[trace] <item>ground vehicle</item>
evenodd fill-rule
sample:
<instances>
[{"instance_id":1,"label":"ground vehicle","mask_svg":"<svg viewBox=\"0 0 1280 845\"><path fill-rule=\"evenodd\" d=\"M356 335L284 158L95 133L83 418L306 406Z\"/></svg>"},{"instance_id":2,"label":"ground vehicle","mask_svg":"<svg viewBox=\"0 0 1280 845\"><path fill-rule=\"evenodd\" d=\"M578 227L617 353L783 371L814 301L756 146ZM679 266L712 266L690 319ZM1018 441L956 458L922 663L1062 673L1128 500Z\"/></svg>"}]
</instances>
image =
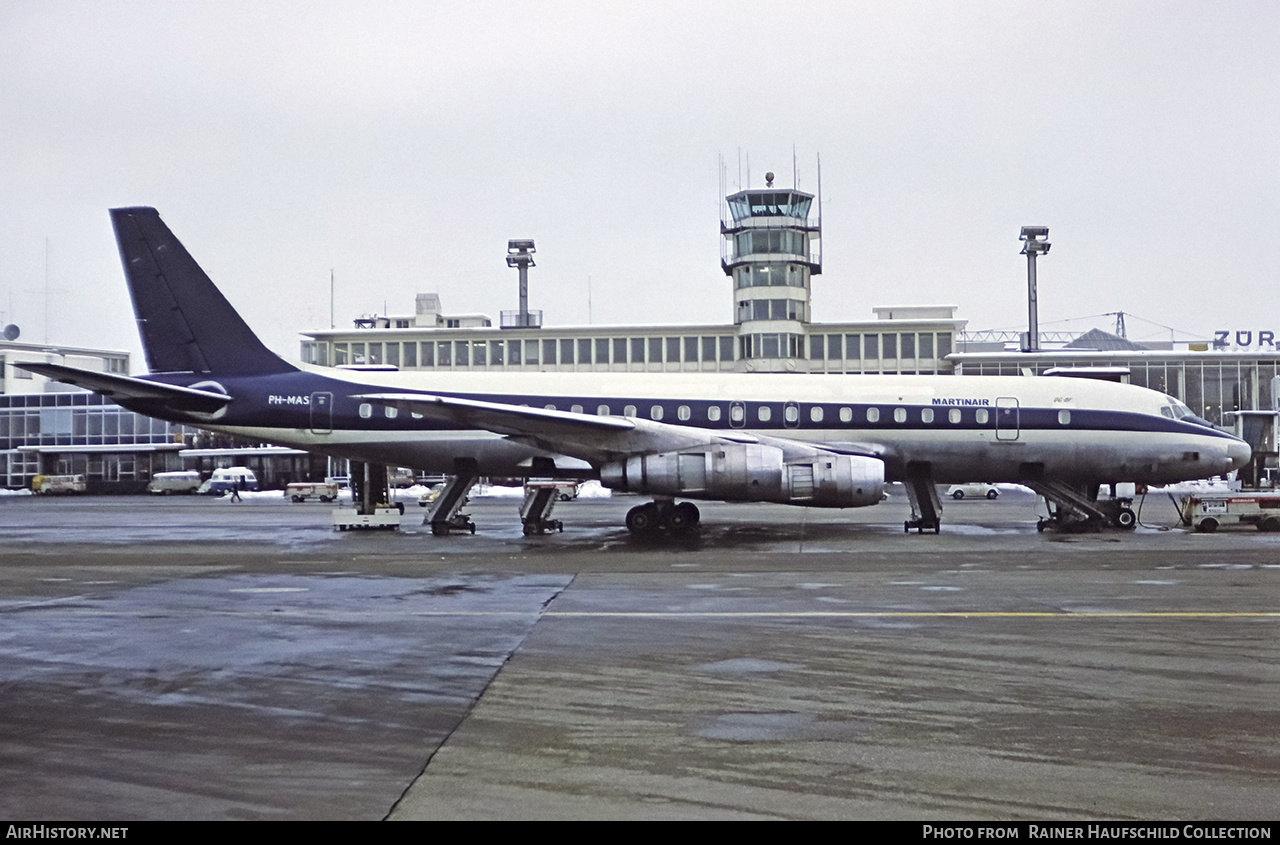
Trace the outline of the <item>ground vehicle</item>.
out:
<instances>
[{"instance_id":1,"label":"ground vehicle","mask_svg":"<svg viewBox=\"0 0 1280 845\"><path fill-rule=\"evenodd\" d=\"M984 483L969 483L949 486L946 494L957 501L966 498L977 498L982 497L993 500L999 497L999 490L995 485Z\"/></svg>"},{"instance_id":2,"label":"ground vehicle","mask_svg":"<svg viewBox=\"0 0 1280 845\"><path fill-rule=\"evenodd\" d=\"M203 495L212 495L219 496L226 495L237 489L241 492L254 491L258 490L258 481L254 472L246 467L228 467L215 469L211 477L202 484L197 492Z\"/></svg>"},{"instance_id":3,"label":"ground vehicle","mask_svg":"<svg viewBox=\"0 0 1280 845\"><path fill-rule=\"evenodd\" d=\"M1253 525L1262 531L1273 532L1280 531L1280 493L1248 493L1229 492L1220 494L1212 493L1188 495L1183 501L1181 511L1183 524L1203 533L1213 533L1220 527L1235 525Z\"/></svg>"},{"instance_id":4,"label":"ground vehicle","mask_svg":"<svg viewBox=\"0 0 1280 845\"><path fill-rule=\"evenodd\" d=\"M162 472L154 474L146 489L148 493L160 495L175 494L193 494L200 488L202 483L200 475L196 470L186 471Z\"/></svg>"},{"instance_id":5,"label":"ground vehicle","mask_svg":"<svg viewBox=\"0 0 1280 845\"><path fill-rule=\"evenodd\" d=\"M33 478L32 489L33 493L62 495L86 492L87 487L84 475L38 475Z\"/></svg>"},{"instance_id":6,"label":"ground vehicle","mask_svg":"<svg viewBox=\"0 0 1280 845\"><path fill-rule=\"evenodd\" d=\"M328 479L324 482L293 482L286 485L285 495L293 502L297 503L302 502L311 497L316 497L322 502L330 502L337 499L339 487L332 479Z\"/></svg>"}]
</instances>

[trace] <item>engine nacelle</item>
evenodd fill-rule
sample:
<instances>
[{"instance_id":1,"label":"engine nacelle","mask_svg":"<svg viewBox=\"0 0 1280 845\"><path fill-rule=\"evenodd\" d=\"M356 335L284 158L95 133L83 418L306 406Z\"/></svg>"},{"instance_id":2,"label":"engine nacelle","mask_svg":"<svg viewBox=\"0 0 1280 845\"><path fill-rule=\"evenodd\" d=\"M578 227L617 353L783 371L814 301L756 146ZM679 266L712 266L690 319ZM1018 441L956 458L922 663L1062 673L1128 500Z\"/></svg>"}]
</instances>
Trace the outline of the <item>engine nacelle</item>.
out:
<instances>
[{"instance_id":1,"label":"engine nacelle","mask_svg":"<svg viewBox=\"0 0 1280 845\"><path fill-rule=\"evenodd\" d=\"M824 507L858 507L878 504L883 497L884 464L875 458L824 453L786 462L779 447L756 444L723 444L678 452L643 455L605 465L600 469L601 484L615 490L654 495L730 501L758 501Z\"/></svg>"}]
</instances>

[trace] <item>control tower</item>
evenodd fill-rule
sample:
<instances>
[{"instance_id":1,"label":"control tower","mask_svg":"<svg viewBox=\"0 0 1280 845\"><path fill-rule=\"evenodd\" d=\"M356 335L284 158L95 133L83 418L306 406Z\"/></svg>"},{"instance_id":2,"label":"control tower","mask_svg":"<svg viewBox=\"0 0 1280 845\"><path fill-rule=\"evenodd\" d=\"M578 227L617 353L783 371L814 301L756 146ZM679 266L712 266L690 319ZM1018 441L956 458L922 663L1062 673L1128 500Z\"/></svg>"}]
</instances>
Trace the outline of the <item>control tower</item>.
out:
<instances>
[{"instance_id":1,"label":"control tower","mask_svg":"<svg viewBox=\"0 0 1280 845\"><path fill-rule=\"evenodd\" d=\"M773 188L774 173L766 173L766 188L742 190L726 197L721 216L722 268L733 281L740 370L789 372L807 369L805 348L810 311L810 276L821 273L820 219L809 220L815 195L793 189Z\"/></svg>"}]
</instances>

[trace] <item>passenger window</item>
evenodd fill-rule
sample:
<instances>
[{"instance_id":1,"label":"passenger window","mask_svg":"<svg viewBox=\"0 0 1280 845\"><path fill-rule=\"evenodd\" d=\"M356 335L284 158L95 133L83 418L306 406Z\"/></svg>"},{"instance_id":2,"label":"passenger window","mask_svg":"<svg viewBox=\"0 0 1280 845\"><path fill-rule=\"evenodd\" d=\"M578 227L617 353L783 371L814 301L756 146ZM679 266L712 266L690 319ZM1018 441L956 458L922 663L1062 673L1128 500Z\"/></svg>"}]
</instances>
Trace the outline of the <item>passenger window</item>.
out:
<instances>
[{"instance_id":1,"label":"passenger window","mask_svg":"<svg viewBox=\"0 0 1280 845\"><path fill-rule=\"evenodd\" d=\"M714 422L720 420L721 416L721 410L719 406L712 405L708 408L707 413L708 420Z\"/></svg>"},{"instance_id":2,"label":"passenger window","mask_svg":"<svg viewBox=\"0 0 1280 845\"><path fill-rule=\"evenodd\" d=\"M934 411L930 408L924 408L921 412L921 421L924 423L929 424L934 421Z\"/></svg>"},{"instance_id":3,"label":"passenger window","mask_svg":"<svg viewBox=\"0 0 1280 845\"><path fill-rule=\"evenodd\" d=\"M691 411L688 405L679 405L677 411L677 416L680 421L688 421L691 417Z\"/></svg>"},{"instance_id":4,"label":"passenger window","mask_svg":"<svg viewBox=\"0 0 1280 845\"><path fill-rule=\"evenodd\" d=\"M624 408L624 417L635 417L637 414L637 409L635 405L626 405Z\"/></svg>"},{"instance_id":5,"label":"passenger window","mask_svg":"<svg viewBox=\"0 0 1280 845\"><path fill-rule=\"evenodd\" d=\"M771 418L771 410L769 406L765 405L761 405L758 409L758 418L760 422L768 422Z\"/></svg>"},{"instance_id":6,"label":"passenger window","mask_svg":"<svg viewBox=\"0 0 1280 845\"><path fill-rule=\"evenodd\" d=\"M364 419L369 419L372 415L372 406L368 403L360 403L358 410L359 416Z\"/></svg>"},{"instance_id":7,"label":"passenger window","mask_svg":"<svg viewBox=\"0 0 1280 845\"><path fill-rule=\"evenodd\" d=\"M398 415L398 409L394 407L386 406L384 409L384 413L387 419L395 419Z\"/></svg>"},{"instance_id":8,"label":"passenger window","mask_svg":"<svg viewBox=\"0 0 1280 845\"><path fill-rule=\"evenodd\" d=\"M731 406L730 415L731 422L739 423L743 422L745 418L745 409L743 405L739 404L735 404Z\"/></svg>"},{"instance_id":9,"label":"passenger window","mask_svg":"<svg viewBox=\"0 0 1280 845\"><path fill-rule=\"evenodd\" d=\"M582 405L576 404L573 404L570 409L571 412L577 414L582 414L584 409Z\"/></svg>"},{"instance_id":10,"label":"passenger window","mask_svg":"<svg viewBox=\"0 0 1280 845\"><path fill-rule=\"evenodd\" d=\"M975 422L980 425L987 424L989 420L989 412L985 409L977 409L975 412Z\"/></svg>"},{"instance_id":11,"label":"passenger window","mask_svg":"<svg viewBox=\"0 0 1280 845\"><path fill-rule=\"evenodd\" d=\"M543 409L555 411L557 407L553 404L546 404Z\"/></svg>"},{"instance_id":12,"label":"passenger window","mask_svg":"<svg viewBox=\"0 0 1280 845\"><path fill-rule=\"evenodd\" d=\"M903 408L896 408L894 411L894 420L898 423L904 423L907 418L907 411Z\"/></svg>"},{"instance_id":13,"label":"passenger window","mask_svg":"<svg viewBox=\"0 0 1280 845\"><path fill-rule=\"evenodd\" d=\"M784 418L787 423L797 423L799 419L799 410L798 406L788 403L784 409Z\"/></svg>"},{"instance_id":14,"label":"passenger window","mask_svg":"<svg viewBox=\"0 0 1280 845\"><path fill-rule=\"evenodd\" d=\"M839 418L842 423L848 423L852 421L853 412L851 408L847 407L841 407L839 414Z\"/></svg>"},{"instance_id":15,"label":"passenger window","mask_svg":"<svg viewBox=\"0 0 1280 845\"><path fill-rule=\"evenodd\" d=\"M823 421L824 413L822 406L813 406L810 411L810 415L811 421L817 423Z\"/></svg>"},{"instance_id":16,"label":"passenger window","mask_svg":"<svg viewBox=\"0 0 1280 845\"><path fill-rule=\"evenodd\" d=\"M961 422L962 416L962 411L958 408L951 408L948 412L948 419L950 423L957 424Z\"/></svg>"},{"instance_id":17,"label":"passenger window","mask_svg":"<svg viewBox=\"0 0 1280 845\"><path fill-rule=\"evenodd\" d=\"M1071 420L1071 415L1069 410L1065 409L1061 409L1058 413L1058 420L1060 425L1069 425Z\"/></svg>"},{"instance_id":18,"label":"passenger window","mask_svg":"<svg viewBox=\"0 0 1280 845\"><path fill-rule=\"evenodd\" d=\"M663 408L659 405L653 405L650 409L650 418L656 421L663 419Z\"/></svg>"},{"instance_id":19,"label":"passenger window","mask_svg":"<svg viewBox=\"0 0 1280 845\"><path fill-rule=\"evenodd\" d=\"M879 421L880 415L879 408L872 407L867 409L867 421L871 423L875 423Z\"/></svg>"},{"instance_id":20,"label":"passenger window","mask_svg":"<svg viewBox=\"0 0 1280 845\"><path fill-rule=\"evenodd\" d=\"M606 416L610 414L610 409L608 405L602 404L597 406L597 415Z\"/></svg>"}]
</instances>

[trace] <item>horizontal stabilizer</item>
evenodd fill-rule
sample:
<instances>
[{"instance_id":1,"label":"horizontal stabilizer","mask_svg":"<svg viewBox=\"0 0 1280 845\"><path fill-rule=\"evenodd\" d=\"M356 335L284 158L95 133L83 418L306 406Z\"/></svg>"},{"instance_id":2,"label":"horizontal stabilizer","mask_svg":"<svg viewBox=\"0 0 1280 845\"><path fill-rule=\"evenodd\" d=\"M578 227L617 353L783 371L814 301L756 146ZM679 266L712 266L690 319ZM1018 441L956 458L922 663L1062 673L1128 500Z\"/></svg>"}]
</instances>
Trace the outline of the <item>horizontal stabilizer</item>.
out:
<instances>
[{"instance_id":1,"label":"horizontal stabilizer","mask_svg":"<svg viewBox=\"0 0 1280 845\"><path fill-rule=\"evenodd\" d=\"M180 411L211 413L225 406L232 399L227 395L195 389L168 385L131 377L95 372L54 364L14 362L13 366L42 375L52 380L87 389L112 399L139 400L159 403L167 408Z\"/></svg>"}]
</instances>

